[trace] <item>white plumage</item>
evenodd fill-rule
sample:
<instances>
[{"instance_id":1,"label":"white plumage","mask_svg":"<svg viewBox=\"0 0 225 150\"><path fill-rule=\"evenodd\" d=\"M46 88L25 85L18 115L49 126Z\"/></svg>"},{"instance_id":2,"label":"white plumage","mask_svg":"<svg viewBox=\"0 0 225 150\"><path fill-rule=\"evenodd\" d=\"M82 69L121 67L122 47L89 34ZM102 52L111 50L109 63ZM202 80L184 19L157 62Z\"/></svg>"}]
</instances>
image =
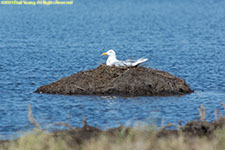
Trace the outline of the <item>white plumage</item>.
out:
<instances>
[{"instance_id":1,"label":"white plumage","mask_svg":"<svg viewBox=\"0 0 225 150\"><path fill-rule=\"evenodd\" d=\"M130 60L130 59L123 61L117 60L115 51L111 49L112 50L109 50L105 53L101 54L104 56L104 55L108 55L108 60L107 58L106 65L109 66L113 66L113 65L117 67L126 66L136 66L142 63L147 61L149 59L145 58L141 58L136 60Z\"/></svg>"}]
</instances>

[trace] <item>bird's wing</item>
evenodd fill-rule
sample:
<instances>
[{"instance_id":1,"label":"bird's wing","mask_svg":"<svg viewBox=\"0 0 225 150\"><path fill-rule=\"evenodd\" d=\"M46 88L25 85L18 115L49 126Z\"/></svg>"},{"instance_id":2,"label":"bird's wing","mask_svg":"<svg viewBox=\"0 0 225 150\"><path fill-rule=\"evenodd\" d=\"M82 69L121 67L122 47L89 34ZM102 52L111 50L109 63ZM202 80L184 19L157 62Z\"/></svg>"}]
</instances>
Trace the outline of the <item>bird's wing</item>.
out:
<instances>
[{"instance_id":1,"label":"bird's wing","mask_svg":"<svg viewBox=\"0 0 225 150\"><path fill-rule=\"evenodd\" d=\"M121 61L124 67L125 66L136 66L148 60L147 58L141 58L137 60L131 60L129 59L125 61Z\"/></svg>"},{"instance_id":2,"label":"bird's wing","mask_svg":"<svg viewBox=\"0 0 225 150\"><path fill-rule=\"evenodd\" d=\"M133 60L129 59L125 61L118 61L120 60L115 61L112 65L115 65L116 67L131 66L136 66L148 60L147 58L141 58L137 60Z\"/></svg>"},{"instance_id":3,"label":"bird's wing","mask_svg":"<svg viewBox=\"0 0 225 150\"><path fill-rule=\"evenodd\" d=\"M135 66L136 66L147 61L149 59L145 58L141 57L143 58L138 59L135 63L132 64Z\"/></svg>"},{"instance_id":4,"label":"bird's wing","mask_svg":"<svg viewBox=\"0 0 225 150\"><path fill-rule=\"evenodd\" d=\"M124 64L124 61L117 61L112 64L115 65L117 67L127 66Z\"/></svg>"}]
</instances>

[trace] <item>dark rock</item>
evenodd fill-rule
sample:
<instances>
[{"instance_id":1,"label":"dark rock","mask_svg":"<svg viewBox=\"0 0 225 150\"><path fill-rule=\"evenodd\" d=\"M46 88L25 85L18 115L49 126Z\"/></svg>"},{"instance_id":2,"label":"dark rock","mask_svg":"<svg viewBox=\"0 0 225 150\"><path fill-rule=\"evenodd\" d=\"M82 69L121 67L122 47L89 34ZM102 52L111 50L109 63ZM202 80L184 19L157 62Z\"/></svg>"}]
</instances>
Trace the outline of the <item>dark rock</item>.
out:
<instances>
[{"instance_id":1,"label":"dark rock","mask_svg":"<svg viewBox=\"0 0 225 150\"><path fill-rule=\"evenodd\" d=\"M149 68L145 68L140 66L136 67L110 67L103 64L95 69L89 70L83 72L79 72L73 75L59 80L53 83L39 87L35 92L40 93L58 94L75 95L107 95L130 96L160 96L181 95L193 92L190 88L185 82L185 81L180 78L174 76L167 72L156 70Z\"/></svg>"}]
</instances>

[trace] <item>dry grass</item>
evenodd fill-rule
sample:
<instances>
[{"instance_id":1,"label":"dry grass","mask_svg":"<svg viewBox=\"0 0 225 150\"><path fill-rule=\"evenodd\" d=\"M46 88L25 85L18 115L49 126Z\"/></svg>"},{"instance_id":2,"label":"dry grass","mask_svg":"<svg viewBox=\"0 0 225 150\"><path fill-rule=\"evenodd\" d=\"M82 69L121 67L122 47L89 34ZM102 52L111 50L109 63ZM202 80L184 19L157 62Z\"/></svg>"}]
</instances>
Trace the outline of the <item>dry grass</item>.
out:
<instances>
[{"instance_id":1,"label":"dry grass","mask_svg":"<svg viewBox=\"0 0 225 150\"><path fill-rule=\"evenodd\" d=\"M15 141L11 141L11 142L7 144L9 146L4 145L4 147L0 147L1 150L7 150L5 149L12 150L69 150L69 148L65 141L59 138L54 138L50 136L46 133L42 131L34 131L32 132L26 133L26 134L21 136L20 138Z\"/></svg>"},{"instance_id":2,"label":"dry grass","mask_svg":"<svg viewBox=\"0 0 225 150\"><path fill-rule=\"evenodd\" d=\"M30 105L28 105L28 111L29 109L28 117L30 121L36 128L31 132L26 133L16 140L8 141L0 141L0 150L225 150L225 128L219 128L213 132L211 136L189 136L182 131L180 126L169 124L164 126L163 120L161 130L165 130L165 128L172 126L176 126L178 129L178 134L170 134L164 135L159 137L159 132L155 130L154 126L141 126L137 128L130 128L122 127L118 130L99 131L99 128L96 132L96 136L90 136L93 138L82 138L93 132L90 130L97 130L92 128L94 127L88 127L85 118L83 118L83 128L78 130L72 127L66 132L62 135L57 136L53 133L47 133L41 130L39 125L33 117L32 112ZM202 104L199 111L200 113L200 120L204 122L206 113L205 109ZM73 135L78 133L79 130L78 139ZM59 124L65 125L65 123L61 123ZM215 115L216 117L218 112L216 112ZM225 109L225 104L222 104L224 107ZM76 132L69 132L74 131Z\"/></svg>"},{"instance_id":3,"label":"dry grass","mask_svg":"<svg viewBox=\"0 0 225 150\"><path fill-rule=\"evenodd\" d=\"M182 134L178 136L170 136L162 138L157 138L157 132L153 130L149 130L147 126L146 129L136 129L134 128L129 131L128 135L122 132L123 130L115 136L111 136L106 134L102 134L101 136L86 141L81 145L75 148L70 146L65 139L55 137L50 134L46 133L42 131L35 131L26 134L22 136L18 140L9 142L7 145L0 145L0 150L73 150L77 149L82 150L202 150L225 150L225 128L223 129L217 130L215 136L212 138L201 137L196 137L192 138L183 136Z\"/></svg>"},{"instance_id":4,"label":"dry grass","mask_svg":"<svg viewBox=\"0 0 225 150\"><path fill-rule=\"evenodd\" d=\"M102 136L98 139L94 139L88 142L84 145L83 150L137 150L225 150L225 129L222 129L218 130L214 138L210 139L205 137L191 137L193 138L182 136L184 135L175 136L171 136L163 138L157 138L156 133L154 131L150 133L145 131L135 130L131 131L132 133L131 135L126 138L122 139L118 137L114 141L109 137L104 135Z\"/></svg>"}]
</instances>

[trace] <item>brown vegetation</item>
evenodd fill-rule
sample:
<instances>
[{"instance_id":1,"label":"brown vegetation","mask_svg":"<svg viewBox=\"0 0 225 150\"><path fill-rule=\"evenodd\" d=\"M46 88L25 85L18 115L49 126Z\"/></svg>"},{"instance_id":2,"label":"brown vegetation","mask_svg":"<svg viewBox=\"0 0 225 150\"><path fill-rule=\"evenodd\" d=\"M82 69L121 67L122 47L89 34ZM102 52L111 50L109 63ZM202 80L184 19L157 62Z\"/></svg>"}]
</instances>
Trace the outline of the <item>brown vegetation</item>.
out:
<instances>
[{"instance_id":1,"label":"brown vegetation","mask_svg":"<svg viewBox=\"0 0 225 150\"><path fill-rule=\"evenodd\" d=\"M162 96L177 95L181 95L193 92L183 79L174 76L167 72L156 70L149 68L145 68L140 66L136 67L110 67L103 64L95 69L84 71L65 78L63 78L53 83L38 88L35 92L40 93L58 94L75 95L107 95L130 96Z\"/></svg>"},{"instance_id":2,"label":"brown vegetation","mask_svg":"<svg viewBox=\"0 0 225 150\"><path fill-rule=\"evenodd\" d=\"M40 126L33 117L32 112L29 104L28 109L29 111L28 116L30 121L35 127L34 131L26 134L15 140L9 141L0 141L0 150L97 150L122 150L126 149L133 150L139 149L148 150L195 150L201 149L208 150L224 150L225 146L225 128L223 128L225 124L225 117L221 117L213 122L211 123L204 120L205 116L204 117L205 113L200 113L200 121L192 121L183 126L172 124L168 124L158 129L147 126L137 128L132 126L132 128L128 127L121 126L116 128L112 128L105 131L88 125L84 116L83 121L83 128L75 128L66 123L55 123L58 125L64 125L68 127L68 130L61 130L50 133L41 130ZM176 126L178 130L166 130L166 127ZM205 112L203 105L200 107L200 111Z\"/></svg>"}]
</instances>

